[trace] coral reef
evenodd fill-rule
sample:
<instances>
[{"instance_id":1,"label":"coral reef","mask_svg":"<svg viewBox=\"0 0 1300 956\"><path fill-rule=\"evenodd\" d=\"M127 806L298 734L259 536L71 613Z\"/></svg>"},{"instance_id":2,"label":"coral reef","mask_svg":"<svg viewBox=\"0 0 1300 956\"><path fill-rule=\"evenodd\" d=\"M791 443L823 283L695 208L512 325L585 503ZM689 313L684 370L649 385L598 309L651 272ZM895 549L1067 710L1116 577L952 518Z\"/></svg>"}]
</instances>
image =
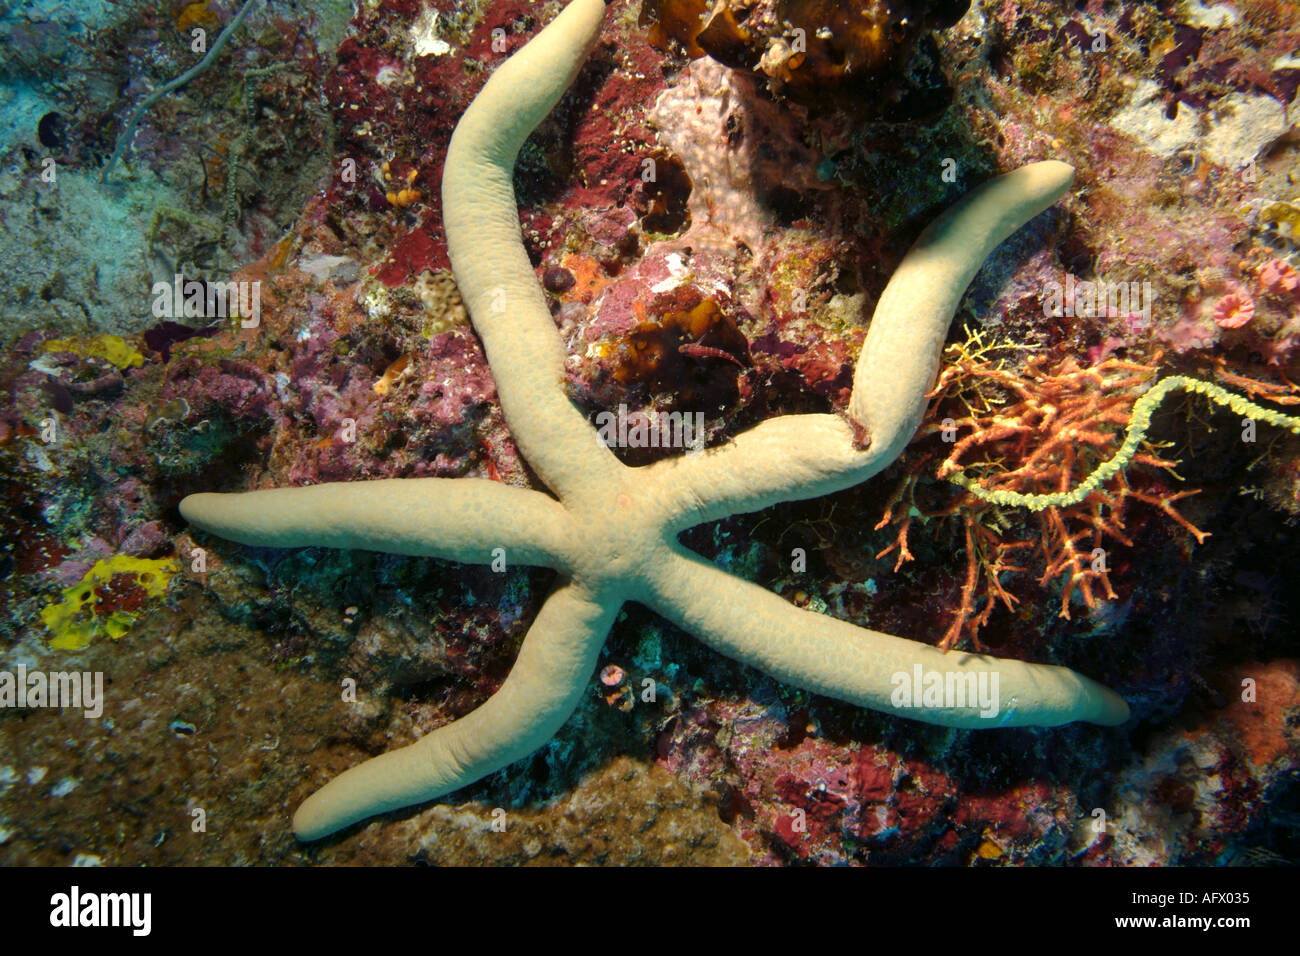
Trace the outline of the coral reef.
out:
<instances>
[{"instance_id":1,"label":"coral reef","mask_svg":"<svg viewBox=\"0 0 1300 956\"><path fill-rule=\"evenodd\" d=\"M640 22L649 28L650 40L665 50L675 43L691 57L708 55L732 69L765 73L772 93L806 106L834 104L859 110L878 110L890 118L916 118L935 109L934 76L917 79L913 51L921 40L928 58L935 54L929 31L953 26L969 8L969 0L910 0L845 4L827 0L648 0L642 4Z\"/></svg>"},{"instance_id":2,"label":"coral reef","mask_svg":"<svg viewBox=\"0 0 1300 956\"><path fill-rule=\"evenodd\" d=\"M959 636L1001 656L1069 665L1118 689L1135 715L1122 729L1005 730L982 736L890 720L790 688L715 655L638 606L622 611L574 717L539 754L438 802L315 846L297 844L286 819L320 780L469 713L500 686L553 578L548 570L465 568L414 557L240 548L193 535L175 509L186 494L371 478L470 476L538 488L503 419L491 372L448 270L439 181L451 128L491 72L550 20L560 4L349 2L254 10L213 68L149 110L107 192L97 181L129 114L145 96L198 61L177 21L219 32L239 5L38 2L1 12L0 292L6 349L0 360L0 667L100 670L113 682L106 721L48 709L0 711L0 859L7 864L454 863L1072 864L1089 866L1288 862L1300 859L1295 823L1300 447L1290 433L1176 391L1155 411L1137 460L1098 493L1124 506L1058 508L1064 533L1043 534L1050 513L987 504L936 473L952 452L943 418L965 439L1005 412L1039 424L1053 389L1095 440L1055 443L1010 483L1041 494L1049 472L1073 486L1112 454L1150 380L1186 375L1295 415L1300 337L1296 9L1280 2L973 2L955 25L907 38L864 102L823 71L816 91L800 87L829 51L811 23L800 65L782 23L753 18L778 3L645 4L681 12L677 27L639 26L642 3L614 0L603 35L572 91L525 145L515 178L528 253L569 353L568 391L590 417L624 403L634 417L704 388L710 444L775 416L844 411L869 312L920 227L963 192L1016 165L1055 157L1078 170L1069 199L996 252L961 303L946 367L921 435L892 469L861 488L719 520L681 535L688 548L798 605L879 630L944 638L969 602ZM140 601L124 635L56 650L41 615L98 564L127 557L177 563L166 592ZM261 281L261 325L152 314L151 284L180 273L208 282ZM963 474L995 488L1044 443L1008 435L960 455ZM625 361L630 347L709 301L726 320L713 335L664 338L665 372ZM1054 289L1104 281L1151 286L1127 311L1045 308ZM715 7L714 50L682 40ZM972 359L963 324L992 343L1021 345ZM620 449L630 464L658 461L664 449ZM909 515L908 562L889 549ZM1068 539L1077 555L1039 584ZM357 704L339 700L344 678L356 680ZM961 402L963 384L999 402ZM208 810L208 832L192 830L193 809Z\"/></svg>"},{"instance_id":3,"label":"coral reef","mask_svg":"<svg viewBox=\"0 0 1300 956\"><path fill-rule=\"evenodd\" d=\"M18 98L9 107L28 101L39 105L3 144L0 184L6 227L0 237L0 307L6 319L0 338L9 346L29 331L54 326L66 333L139 334L160 318L151 311L153 284L181 274L207 282L225 282L242 263L260 256L290 228L324 172L333 131L320 106L327 52L316 45L341 6L332 0L300 23L263 4L208 6L199 20L135 0L124 3L76 5L76 9L43 9L60 4L23 5L0 16L0 31L12 38L15 55L5 57L0 74Z\"/></svg>"}]
</instances>

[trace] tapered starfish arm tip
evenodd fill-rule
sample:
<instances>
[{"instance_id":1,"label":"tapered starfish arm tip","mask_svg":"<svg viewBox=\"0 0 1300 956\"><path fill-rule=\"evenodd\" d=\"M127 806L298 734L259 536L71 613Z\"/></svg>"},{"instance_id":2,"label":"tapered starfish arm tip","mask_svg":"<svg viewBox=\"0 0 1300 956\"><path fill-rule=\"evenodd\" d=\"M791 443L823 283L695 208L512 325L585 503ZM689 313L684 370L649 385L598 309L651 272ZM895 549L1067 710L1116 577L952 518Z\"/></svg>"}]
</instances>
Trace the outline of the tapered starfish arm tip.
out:
<instances>
[{"instance_id":1,"label":"tapered starfish arm tip","mask_svg":"<svg viewBox=\"0 0 1300 956\"><path fill-rule=\"evenodd\" d=\"M645 470L650 481L684 485L690 494L677 497L669 522L676 528L786 501L820 496L857 485L893 462L910 440L924 412L927 393L935 379L943 343L960 298L989 253L1016 230L1056 201L1072 182L1074 168L1057 160L1028 165L987 182L954 205L921 234L888 282L872 318L856 369L847 420L832 415L807 415L768 420L739 435L732 443L696 456L659 462Z\"/></svg>"},{"instance_id":2,"label":"tapered starfish arm tip","mask_svg":"<svg viewBox=\"0 0 1300 956\"><path fill-rule=\"evenodd\" d=\"M545 483L558 494L578 494L612 475L619 466L611 451L596 444L589 422L564 394L565 350L520 238L517 206L513 190L513 169L520 145L566 91L600 32L605 10L602 0L573 0L550 24L495 71L458 123L448 149L442 184L444 222L449 256L457 284L496 377L499 401L519 448Z\"/></svg>"},{"instance_id":3,"label":"tapered starfish arm tip","mask_svg":"<svg viewBox=\"0 0 1300 956\"><path fill-rule=\"evenodd\" d=\"M376 757L343 773L306 799L293 818L294 831L301 840L316 840L370 816L433 799L483 777L532 753L553 737L578 704L620 602L593 594L579 583L563 581L547 599L525 638L515 665L497 692L471 714L435 729L411 745Z\"/></svg>"},{"instance_id":4,"label":"tapered starfish arm tip","mask_svg":"<svg viewBox=\"0 0 1300 956\"><path fill-rule=\"evenodd\" d=\"M747 663L787 683L862 707L939 725L973 729L1024 726L1054 726L1076 721L1113 725L1127 721L1128 705L1116 693L1068 668L948 651L867 629L795 606L766 589L733 578L701 558L679 547L674 558L657 565L646 602L664 617L693 634L724 655ZM940 703L927 702L916 688L940 688L946 695Z\"/></svg>"},{"instance_id":5,"label":"tapered starfish arm tip","mask_svg":"<svg viewBox=\"0 0 1300 956\"><path fill-rule=\"evenodd\" d=\"M545 494L482 479L422 478L345 482L228 494L201 493L188 496L180 504L181 515L194 526L227 539L253 546L289 548L310 546L370 550L487 565L500 558L506 563L568 568L574 527L566 509ZM500 520L503 513L515 517L507 529Z\"/></svg>"},{"instance_id":6,"label":"tapered starfish arm tip","mask_svg":"<svg viewBox=\"0 0 1300 956\"><path fill-rule=\"evenodd\" d=\"M968 194L926 228L907 253L881 295L856 367L848 414L867 431L886 463L893 461L911 439L921 419L953 315L969 283L992 251L1025 223L1050 206L1070 187L1074 168L1058 160L1034 163L993 179Z\"/></svg>"}]
</instances>

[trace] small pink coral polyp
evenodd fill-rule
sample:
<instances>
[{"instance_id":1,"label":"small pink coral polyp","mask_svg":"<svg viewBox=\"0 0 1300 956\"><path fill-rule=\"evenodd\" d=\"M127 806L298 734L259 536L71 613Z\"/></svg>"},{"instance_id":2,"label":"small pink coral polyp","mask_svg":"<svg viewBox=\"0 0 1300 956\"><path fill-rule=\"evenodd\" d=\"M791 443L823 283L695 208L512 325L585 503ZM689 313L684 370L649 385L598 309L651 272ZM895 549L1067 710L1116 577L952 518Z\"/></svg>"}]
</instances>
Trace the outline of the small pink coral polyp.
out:
<instances>
[{"instance_id":1,"label":"small pink coral polyp","mask_svg":"<svg viewBox=\"0 0 1300 956\"><path fill-rule=\"evenodd\" d=\"M1284 260L1273 259L1263 265L1258 272L1258 279L1261 285L1267 292L1280 296L1295 292L1300 283L1300 275L1294 267Z\"/></svg>"},{"instance_id":2,"label":"small pink coral polyp","mask_svg":"<svg viewBox=\"0 0 1300 956\"><path fill-rule=\"evenodd\" d=\"M1219 300L1214 309L1214 320L1221 328L1232 329L1239 328L1249 323L1254 316L1255 308L1253 301L1249 295L1243 292L1229 293Z\"/></svg>"}]
</instances>

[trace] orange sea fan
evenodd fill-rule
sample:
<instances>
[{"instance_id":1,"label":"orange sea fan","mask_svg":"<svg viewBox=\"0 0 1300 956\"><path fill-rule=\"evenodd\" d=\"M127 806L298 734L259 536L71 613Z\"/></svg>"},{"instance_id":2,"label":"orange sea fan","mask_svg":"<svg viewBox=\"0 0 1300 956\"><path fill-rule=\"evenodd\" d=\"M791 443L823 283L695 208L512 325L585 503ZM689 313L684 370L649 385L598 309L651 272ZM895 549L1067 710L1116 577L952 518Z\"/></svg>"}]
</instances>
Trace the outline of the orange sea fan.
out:
<instances>
[{"instance_id":1,"label":"orange sea fan","mask_svg":"<svg viewBox=\"0 0 1300 956\"><path fill-rule=\"evenodd\" d=\"M1109 540L1126 547L1134 546L1126 527L1132 501L1147 504L1201 541L1206 536L1175 510L1174 503L1197 492L1189 490L1172 492L1158 474L1175 466L1146 445L1133 462L1147 467L1145 474L1119 475L1079 505L1028 513L1007 512L963 490L937 500L920 492L923 484L961 470L979 473L983 487L1037 494L1064 490L1118 447L1138 396L1156 376L1160 355L1151 356L1147 363L1112 358L1088 367L1069 354L1033 354L1014 367L995 356L1009 346L985 344L977 333L962 344L950 347L917 439L942 438L942 443L909 456L903 478L875 528L894 527L893 540L875 558L896 553L895 572L913 558L907 540L916 523L961 521L966 568L940 648L953 648L967 639L980 650L979 632L999 604L1012 611L1018 599L1012 592L1035 580L1039 588L1060 586L1060 618L1069 619L1072 598L1093 609L1101 599L1115 599L1108 563L1098 558Z\"/></svg>"}]
</instances>

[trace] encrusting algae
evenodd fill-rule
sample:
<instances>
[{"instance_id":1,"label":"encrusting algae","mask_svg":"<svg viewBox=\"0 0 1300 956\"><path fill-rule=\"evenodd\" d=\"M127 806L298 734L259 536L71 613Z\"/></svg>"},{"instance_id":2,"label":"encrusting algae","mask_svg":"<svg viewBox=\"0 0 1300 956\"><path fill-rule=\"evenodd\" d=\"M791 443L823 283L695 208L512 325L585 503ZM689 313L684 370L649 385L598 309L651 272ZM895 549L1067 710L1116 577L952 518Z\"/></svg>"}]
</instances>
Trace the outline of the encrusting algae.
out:
<instances>
[{"instance_id":1,"label":"encrusting algae","mask_svg":"<svg viewBox=\"0 0 1300 956\"><path fill-rule=\"evenodd\" d=\"M85 338L51 339L43 343L42 348L44 352L63 351L70 352L85 358L99 358L120 369L139 367L144 364L144 356L120 336L111 334L103 334Z\"/></svg>"},{"instance_id":2,"label":"encrusting algae","mask_svg":"<svg viewBox=\"0 0 1300 956\"><path fill-rule=\"evenodd\" d=\"M174 558L148 559L117 555L110 558L98 560L78 583L64 590L62 600L43 609L39 617L51 634L50 645L53 649L75 651L86 648L98 633L103 633L115 641L124 636L137 618L145 599L162 597L178 567Z\"/></svg>"}]
</instances>

